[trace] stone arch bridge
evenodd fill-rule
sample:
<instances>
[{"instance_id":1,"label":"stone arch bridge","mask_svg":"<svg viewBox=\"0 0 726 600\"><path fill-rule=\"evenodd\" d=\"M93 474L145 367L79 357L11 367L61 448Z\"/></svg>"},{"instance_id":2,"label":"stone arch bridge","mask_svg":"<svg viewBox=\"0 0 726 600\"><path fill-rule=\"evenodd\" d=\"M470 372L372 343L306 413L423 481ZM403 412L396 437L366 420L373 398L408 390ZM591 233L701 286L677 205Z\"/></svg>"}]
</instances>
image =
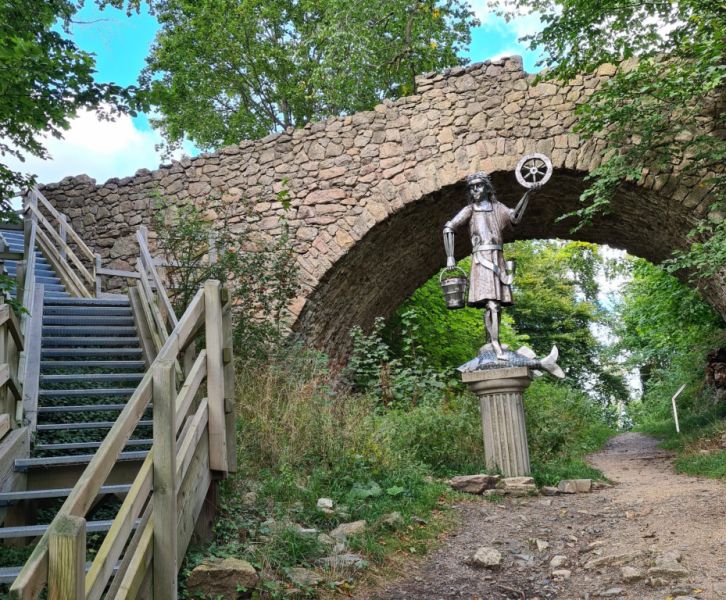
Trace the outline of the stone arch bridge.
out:
<instances>
[{"instance_id":1,"label":"stone arch bridge","mask_svg":"<svg viewBox=\"0 0 726 600\"><path fill-rule=\"evenodd\" d=\"M138 225L148 222L156 193L172 201L200 201L211 196L234 208L247 198L255 202L245 225L264 239L280 234L282 217L289 223L303 279L303 291L291 307L296 325L311 342L337 356L347 347L349 329L356 324L368 326L378 314L386 316L445 264L440 228L465 203L464 176L476 170L491 172L500 199L511 206L523 192L512 172L517 161L525 153L542 152L551 156L555 171L552 180L532 202L525 219L510 239L571 237L572 221L557 221L558 217L576 208L588 174L599 162L603 145L584 141L570 131L576 120L574 110L614 68L605 64L593 78L577 78L567 85L537 84L523 70L519 56L422 76L418 81L418 95L382 103L369 112L334 118L163 166L155 171L142 170L127 178L110 180L100 186L84 175L43 187L43 193L67 215L84 239L98 250L111 267L124 268L137 251L133 235ZM577 233L577 239L611 245L658 263L682 244L695 219L707 213L709 191L673 175L657 181L649 177L643 185L625 185L617 196L611 212ZM705 282L703 292L722 314L726 314L726 290L721 283ZM456 253L461 257L469 251L467 237L459 235ZM286 187L290 208L285 209L276 195Z\"/></svg>"}]
</instances>

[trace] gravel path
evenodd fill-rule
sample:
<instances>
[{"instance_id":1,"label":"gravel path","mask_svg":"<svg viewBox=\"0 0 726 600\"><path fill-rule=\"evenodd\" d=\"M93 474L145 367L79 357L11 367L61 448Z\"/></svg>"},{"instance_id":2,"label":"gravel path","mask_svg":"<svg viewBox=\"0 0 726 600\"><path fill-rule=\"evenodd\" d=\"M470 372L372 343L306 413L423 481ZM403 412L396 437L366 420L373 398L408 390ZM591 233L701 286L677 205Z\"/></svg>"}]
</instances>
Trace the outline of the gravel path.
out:
<instances>
[{"instance_id":1,"label":"gravel path","mask_svg":"<svg viewBox=\"0 0 726 600\"><path fill-rule=\"evenodd\" d=\"M470 600L519 600L621 598L640 600L663 600L674 597L721 600L726 597L726 483L674 474L669 454L657 448L657 441L642 434L628 433L614 437L603 450L589 460L616 484L612 488L579 495L509 499L495 503L476 497L453 508L461 513L462 527L424 561L410 567L401 579L355 595L356 600L436 599L463 598ZM504 558L500 570L475 569L465 562L481 546L497 548ZM555 578L554 570L570 571Z\"/></svg>"}]
</instances>

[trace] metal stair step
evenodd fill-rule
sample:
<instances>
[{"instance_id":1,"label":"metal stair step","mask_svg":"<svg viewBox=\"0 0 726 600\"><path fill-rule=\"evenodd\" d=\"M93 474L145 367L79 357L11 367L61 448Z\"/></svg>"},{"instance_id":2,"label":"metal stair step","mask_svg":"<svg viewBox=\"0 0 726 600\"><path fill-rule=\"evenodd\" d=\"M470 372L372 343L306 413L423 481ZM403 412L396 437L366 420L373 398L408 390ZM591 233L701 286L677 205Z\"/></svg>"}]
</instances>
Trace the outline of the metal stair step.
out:
<instances>
[{"instance_id":1,"label":"metal stair step","mask_svg":"<svg viewBox=\"0 0 726 600\"><path fill-rule=\"evenodd\" d=\"M43 525L38 525L14 527L6 527L0 528L0 539L25 538L29 538L38 537L44 534L49 525L45 524ZM87 521L86 526L86 533L97 533L106 532L110 529L113 522L112 520L105 520L103 521ZM134 525L136 526L139 521Z\"/></svg>"},{"instance_id":2,"label":"metal stair step","mask_svg":"<svg viewBox=\"0 0 726 600\"><path fill-rule=\"evenodd\" d=\"M48 406L38 407L37 411L39 415L48 414L79 413L92 412L117 411L120 411L124 409L127 404L121 403L116 403L112 404L77 405Z\"/></svg>"},{"instance_id":3,"label":"metal stair step","mask_svg":"<svg viewBox=\"0 0 726 600\"><path fill-rule=\"evenodd\" d=\"M0 567L0 584L10 584L14 582L21 570L23 566L14 566L12 567ZM90 570L92 563L88 561L85 566L85 571L87 572ZM119 564L115 565L113 570L114 574L118 572Z\"/></svg>"},{"instance_id":4,"label":"metal stair step","mask_svg":"<svg viewBox=\"0 0 726 600\"><path fill-rule=\"evenodd\" d=\"M59 278L57 277L36 272L36 277L35 279L37 283L42 283L45 285L52 285L64 287Z\"/></svg>"},{"instance_id":5,"label":"metal stair step","mask_svg":"<svg viewBox=\"0 0 726 600\"><path fill-rule=\"evenodd\" d=\"M59 374L41 375L40 380L41 384L60 383L89 382L117 382L121 381L125 382L140 381L143 377L143 373L77 373L75 374Z\"/></svg>"},{"instance_id":6,"label":"metal stair step","mask_svg":"<svg viewBox=\"0 0 726 600\"><path fill-rule=\"evenodd\" d=\"M43 389L39 390L39 398L80 397L100 397L119 396L130 397L136 388L89 388L87 389Z\"/></svg>"},{"instance_id":7,"label":"metal stair step","mask_svg":"<svg viewBox=\"0 0 726 600\"><path fill-rule=\"evenodd\" d=\"M92 326L107 326L114 327L118 326L125 327L134 327L134 318L130 315L65 315L53 315L43 314L43 326L64 326L68 327L79 326L91 327Z\"/></svg>"},{"instance_id":8,"label":"metal stair step","mask_svg":"<svg viewBox=\"0 0 726 600\"><path fill-rule=\"evenodd\" d=\"M103 336L104 338L112 336L124 337L135 336L137 332L135 327L121 326L110 324L106 326L94 325L89 326L77 325L50 325L46 326L43 322L42 334L44 337L51 336L63 336L76 337L81 336L96 337Z\"/></svg>"},{"instance_id":9,"label":"metal stair step","mask_svg":"<svg viewBox=\"0 0 726 600\"><path fill-rule=\"evenodd\" d=\"M56 274L52 269L44 267L40 265L36 262L36 267L35 272L37 281L41 278L45 277L54 279L59 280ZM16 261L9 261L9 260L5 262L6 268L9 274L16 275L17 269L17 265Z\"/></svg>"},{"instance_id":10,"label":"metal stair step","mask_svg":"<svg viewBox=\"0 0 726 600\"><path fill-rule=\"evenodd\" d=\"M145 361L99 360L57 360L53 361L45 360L41 362L41 373L45 370L58 369L89 368L104 368L110 370L134 370L143 371L145 368Z\"/></svg>"},{"instance_id":11,"label":"metal stair step","mask_svg":"<svg viewBox=\"0 0 726 600\"><path fill-rule=\"evenodd\" d=\"M60 299L48 302L48 306L97 306L120 307L129 307L129 300L126 298L117 299L97 298L80 298L74 297L72 298Z\"/></svg>"},{"instance_id":12,"label":"metal stair step","mask_svg":"<svg viewBox=\"0 0 726 600\"><path fill-rule=\"evenodd\" d=\"M73 488L53 488L55 489L34 490L0 493L0 506L6 506L13 503L25 500L35 500L59 498L67 497ZM120 485L110 485L101 487L98 495L111 494L126 494L130 489L132 484L124 484Z\"/></svg>"},{"instance_id":13,"label":"metal stair step","mask_svg":"<svg viewBox=\"0 0 726 600\"><path fill-rule=\"evenodd\" d=\"M102 306L98 307L92 306L62 306L50 305L44 307L44 317L49 316L56 318L61 316L70 317L86 317L90 318L111 317L118 317L133 318L133 314L130 307L106 307Z\"/></svg>"},{"instance_id":14,"label":"metal stair step","mask_svg":"<svg viewBox=\"0 0 726 600\"><path fill-rule=\"evenodd\" d=\"M44 349L50 346L63 346L67 347L82 346L112 346L137 347L139 344L139 337L98 337L94 336L80 337L50 336L43 336L41 344Z\"/></svg>"},{"instance_id":15,"label":"metal stair step","mask_svg":"<svg viewBox=\"0 0 726 600\"><path fill-rule=\"evenodd\" d=\"M142 351L139 347L131 348L85 348L63 347L55 347L53 348L45 348L41 349L41 359L80 357L81 359L95 357L142 357Z\"/></svg>"},{"instance_id":16,"label":"metal stair step","mask_svg":"<svg viewBox=\"0 0 726 600\"><path fill-rule=\"evenodd\" d=\"M37 426L37 431L71 431L78 430L101 429L110 429L115 423L115 421L101 421L97 422L68 423L52 424L41 424ZM153 427L153 420L146 420L144 421L139 421L137 427ZM34 459L23 459L26 460L36 460Z\"/></svg>"},{"instance_id":17,"label":"metal stair step","mask_svg":"<svg viewBox=\"0 0 726 600\"><path fill-rule=\"evenodd\" d=\"M77 442L59 443L37 444L33 447L35 452L54 452L80 450L94 450L99 448L103 441L91 441L89 442ZM152 446L153 440L149 439L135 439L133 440L128 440L125 447L133 447ZM3 500L0 493L0 501Z\"/></svg>"}]
</instances>

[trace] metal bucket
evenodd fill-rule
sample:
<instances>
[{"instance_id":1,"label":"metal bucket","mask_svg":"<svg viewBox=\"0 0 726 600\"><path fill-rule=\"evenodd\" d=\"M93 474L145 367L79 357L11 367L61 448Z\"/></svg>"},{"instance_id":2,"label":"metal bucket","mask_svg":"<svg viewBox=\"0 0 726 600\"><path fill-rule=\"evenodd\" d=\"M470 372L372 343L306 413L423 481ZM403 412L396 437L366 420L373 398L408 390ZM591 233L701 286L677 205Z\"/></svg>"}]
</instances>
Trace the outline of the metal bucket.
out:
<instances>
[{"instance_id":1,"label":"metal bucket","mask_svg":"<svg viewBox=\"0 0 726 600\"><path fill-rule=\"evenodd\" d=\"M444 275L453 271L445 269L440 273L440 282L447 309L459 309L465 307L466 303L465 299L468 280L464 271L457 267L457 270L462 274L455 277L449 277L444 280Z\"/></svg>"}]
</instances>

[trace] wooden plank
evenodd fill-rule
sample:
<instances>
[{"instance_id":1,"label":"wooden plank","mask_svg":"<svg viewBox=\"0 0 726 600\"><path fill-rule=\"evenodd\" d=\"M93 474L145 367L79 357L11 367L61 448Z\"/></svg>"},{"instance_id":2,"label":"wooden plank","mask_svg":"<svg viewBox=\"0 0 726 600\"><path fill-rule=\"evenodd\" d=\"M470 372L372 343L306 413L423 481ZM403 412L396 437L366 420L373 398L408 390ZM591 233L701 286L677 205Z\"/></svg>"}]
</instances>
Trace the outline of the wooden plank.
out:
<instances>
[{"instance_id":1,"label":"wooden plank","mask_svg":"<svg viewBox=\"0 0 726 600\"><path fill-rule=\"evenodd\" d=\"M162 281L149 250L146 238L142 230L137 230L137 238L140 249L140 253L154 282L163 307L171 322L174 328L178 322L175 312L169 299Z\"/></svg>"},{"instance_id":2,"label":"wooden plank","mask_svg":"<svg viewBox=\"0 0 726 600\"><path fill-rule=\"evenodd\" d=\"M58 276L69 291L77 296L91 298L92 295L74 272L65 265L61 260L57 250L42 230L38 230L37 240L40 249L48 260Z\"/></svg>"},{"instance_id":3,"label":"wooden plank","mask_svg":"<svg viewBox=\"0 0 726 600\"><path fill-rule=\"evenodd\" d=\"M2 363L0 366L0 387L3 387L10 379L10 366L6 363Z\"/></svg>"},{"instance_id":4,"label":"wooden plank","mask_svg":"<svg viewBox=\"0 0 726 600\"><path fill-rule=\"evenodd\" d=\"M152 371L148 371L134 392L91 461L82 474L73 490L57 513L83 517L96 496L101 485L105 482L119 455L144 412L150 400L152 391ZM48 544L46 532L39 542L10 589L11 598L20 599L35 598L46 582L47 570Z\"/></svg>"},{"instance_id":5,"label":"wooden plank","mask_svg":"<svg viewBox=\"0 0 726 600\"><path fill-rule=\"evenodd\" d=\"M27 457L29 453L30 441L30 432L28 427L22 427L11 431L0 442L0 485L3 485L6 479L14 474L14 460Z\"/></svg>"},{"instance_id":6,"label":"wooden plank","mask_svg":"<svg viewBox=\"0 0 726 600\"><path fill-rule=\"evenodd\" d=\"M11 418L9 414L2 414L0 417L0 441L11 429Z\"/></svg>"},{"instance_id":7,"label":"wooden plank","mask_svg":"<svg viewBox=\"0 0 726 600\"><path fill-rule=\"evenodd\" d=\"M223 289L223 299L226 295L226 301L223 308L223 352L222 357L224 368L225 422L225 434L227 450L227 462L228 472L237 472L236 416L235 377L235 369L233 353L233 330L232 307L227 289Z\"/></svg>"},{"instance_id":8,"label":"wooden plank","mask_svg":"<svg viewBox=\"0 0 726 600\"><path fill-rule=\"evenodd\" d=\"M142 307L142 302L139 291L135 286L130 286L128 292L133 315L141 343L146 366L148 369L155 358L157 350L154 346L154 343L150 328L147 323L145 314Z\"/></svg>"},{"instance_id":9,"label":"wooden plank","mask_svg":"<svg viewBox=\"0 0 726 600\"><path fill-rule=\"evenodd\" d=\"M144 293L148 300L148 304L149 310L152 315L155 324L155 328L163 344L169 336L169 332L166 321L164 319L154 298L154 294L149 283L147 274L140 259L137 262L137 268L141 274L140 283L143 287Z\"/></svg>"},{"instance_id":10,"label":"wooden plank","mask_svg":"<svg viewBox=\"0 0 726 600\"><path fill-rule=\"evenodd\" d=\"M151 491L153 478L153 449L147 456L121 506L86 576L85 582L86 600L96 600L101 597L109 579L113 575L113 571L131 534Z\"/></svg>"},{"instance_id":11,"label":"wooden plank","mask_svg":"<svg viewBox=\"0 0 726 600\"><path fill-rule=\"evenodd\" d=\"M153 417L154 421L153 434L153 494L154 516L153 565L153 580L154 598L172 598L176 596L178 567L177 558L177 513L176 482L176 430L175 407L176 390L175 379L175 365L173 361L164 361L153 364Z\"/></svg>"},{"instance_id":12,"label":"wooden plank","mask_svg":"<svg viewBox=\"0 0 726 600\"><path fill-rule=\"evenodd\" d=\"M209 280L204 284L205 302L205 332L207 356L207 397L209 404L209 431L210 465L212 469L226 473L228 468L226 441L226 430L224 404L224 376L222 352L223 344L221 292L221 282L214 280Z\"/></svg>"},{"instance_id":13,"label":"wooden plank","mask_svg":"<svg viewBox=\"0 0 726 600\"><path fill-rule=\"evenodd\" d=\"M106 593L106 598L114 598L119 591L121 583L125 577L130 567L131 563L139 549L140 542L142 537L145 533L149 523L153 508L153 502L148 502L139 523L130 540L118 569L114 575ZM151 527L152 532L153 534L153 527Z\"/></svg>"},{"instance_id":14,"label":"wooden plank","mask_svg":"<svg viewBox=\"0 0 726 600\"><path fill-rule=\"evenodd\" d=\"M27 346L24 352L24 366L22 380L23 397L22 402L22 417L19 422L25 421L34 433L37 423L37 412L41 355L42 325L44 309L44 284L38 284L34 292L34 298L27 326Z\"/></svg>"},{"instance_id":15,"label":"wooden plank","mask_svg":"<svg viewBox=\"0 0 726 600\"><path fill-rule=\"evenodd\" d=\"M124 278L132 278L137 279L142 276L136 271L130 271L117 269L105 268L96 268L96 274L99 275L108 276Z\"/></svg>"},{"instance_id":16,"label":"wooden plank","mask_svg":"<svg viewBox=\"0 0 726 600\"><path fill-rule=\"evenodd\" d=\"M62 241L61 252L61 258L65 259L67 243L67 236L68 222L67 215L61 212L59 219L59 235Z\"/></svg>"},{"instance_id":17,"label":"wooden plank","mask_svg":"<svg viewBox=\"0 0 726 600\"><path fill-rule=\"evenodd\" d=\"M19 351L23 349L23 341L19 322L13 309L7 304L0 304L0 326L6 325Z\"/></svg>"},{"instance_id":18,"label":"wooden plank","mask_svg":"<svg viewBox=\"0 0 726 600\"><path fill-rule=\"evenodd\" d=\"M165 343L158 356L163 360L175 359L179 355L180 351L184 350L194 337L204 323L205 305L205 299L204 290L200 289L195 296L180 319L179 323Z\"/></svg>"},{"instance_id":19,"label":"wooden plank","mask_svg":"<svg viewBox=\"0 0 726 600\"><path fill-rule=\"evenodd\" d=\"M206 374L206 351L202 350L193 365L190 372L185 381L177 396L176 403L176 431L180 428L198 391L202 381Z\"/></svg>"},{"instance_id":20,"label":"wooden plank","mask_svg":"<svg viewBox=\"0 0 726 600\"><path fill-rule=\"evenodd\" d=\"M176 478L179 486L181 485L193 458L199 442L204 432L208 422L208 407L207 400L203 399L200 404L191 421L189 429L183 439L178 453Z\"/></svg>"},{"instance_id":21,"label":"wooden plank","mask_svg":"<svg viewBox=\"0 0 726 600\"><path fill-rule=\"evenodd\" d=\"M128 567L118 587L114 600L136 600L138 592L146 575L147 570L152 563L154 521L153 513L143 531L138 544L132 556ZM161 598L166 598L170 596L164 596ZM112 597L107 594L107 598Z\"/></svg>"},{"instance_id":22,"label":"wooden plank","mask_svg":"<svg viewBox=\"0 0 726 600\"><path fill-rule=\"evenodd\" d=\"M54 521L49 530L49 557L48 596L49 600L83 600L85 596L84 585L85 556L86 548L86 522L83 518L64 515Z\"/></svg>"},{"instance_id":23,"label":"wooden plank","mask_svg":"<svg viewBox=\"0 0 726 600\"><path fill-rule=\"evenodd\" d=\"M60 265L67 270L71 270L66 260L69 258L76 268L89 283L95 283L95 279L78 257L74 251L65 243L59 234L48 220L37 210L38 222L45 227L45 231L39 229L37 233L55 241L57 245L55 248L58 255ZM90 260L94 262L94 255L90 252ZM70 228L66 231L71 232Z\"/></svg>"},{"instance_id":24,"label":"wooden plank","mask_svg":"<svg viewBox=\"0 0 726 600\"><path fill-rule=\"evenodd\" d=\"M204 290L200 288L179 320L179 324L176 329L178 331L180 350L185 349L202 326L205 313L205 295Z\"/></svg>"},{"instance_id":25,"label":"wooden plank","mask_svg":"<svg viewBox=\"0 0 726 600\"><path fill-rule=\"evenodd\" d=\"M150 301L141 282L137 282L137 289L139 300L139 304L144 317L145 322L153 344L154 350L151 361L154 361L164 343L159 334L158 329L151 312Z\"/></svg>"},{"instance_id":26,"label":"wooden plank","mask_svg":"<svg viewBox=\"0 0 726 600\"><path fill-rule=\"evenodd\" d=\"M178 527L178 542L177 551L179 556L183 556L191 540L195 525L206 498L212 479L209 461L209 438L207 429L203 434L196 449L191 463L178 495L179 514Z\"/></svg>"},{"instance_id":27,"label":"wooden plank","mask_svg":"<svg viewBox=\"0 0 726 600\"><path fill-rule=\"evenodd\" d=\"M74 243L78 246L81 251L85 253L89 260L93 261L94 257L93 253L74 229L69 225L67 228L67 233L72 239ZM41 204L59 221L61 220L61 215L43 195L39 190L36 190L37 197Z\"/></svg>"}]
</instances>

